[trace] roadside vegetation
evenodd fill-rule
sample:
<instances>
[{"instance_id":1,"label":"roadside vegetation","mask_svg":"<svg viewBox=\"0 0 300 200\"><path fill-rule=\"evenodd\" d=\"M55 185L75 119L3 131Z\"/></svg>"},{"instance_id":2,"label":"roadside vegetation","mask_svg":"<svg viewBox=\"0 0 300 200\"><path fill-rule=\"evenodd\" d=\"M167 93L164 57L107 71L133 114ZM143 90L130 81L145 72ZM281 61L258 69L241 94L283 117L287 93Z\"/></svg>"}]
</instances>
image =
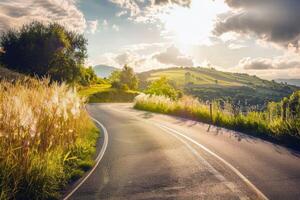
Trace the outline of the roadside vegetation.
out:
<instances>
[{"instance_id":1,"label":"roadside vegetation","mask_svg":"<svg viewBox=\"0 0 300 200\"><path fill-rule=\"evenodd\" d=\"M145 94L141 94L135 98L134 108L149 111L160 113L169 114L192 119L222 127L243 132L260 137L269 139L290 145L300 147L300 116L299 112L300 108L300 91L294 93L289 97L285 98L279 102L270 102L264 111L246 110L241 110L241 108L230 103L221 101L204 102L190 96L186 96L175 98L166 91L165 95L158 92L159 95L151 93ZM158 89L160 90L161 85Z\"/></svg>"},{"instance_id":2,"label":"roadside vegetation","mask_svg":"<svg viewBox=\"0 0 300 200\"><path fill-rule=\"evenodd\" d=\"M79 94L84 97L86 97L88 102L91 103L115 102L133 102L134 98L140 93L137 90L139 82L137 77L132 68L126 65L121 71L113 71L108 79L102 80L102 83L94 84L86 87L82 87L79 91Z\"/></svg>"},{"instance_id":3,"label":"roadside vegetation","mask_svg":"<svg viewBox=\"0 0 300 200\"><path fill-rule=\"evenodd\" d=\"M46 25L39 22L32 22L17 30L9 30L0 36L0 46L2 50L0 54L0 199L59 199L66 185L81 177L94 163L93 159L96 148L95 147L99 132L84 108L85 99L78 95L75 88L88 86L101 81L96 75L92 68L83 65L86 54L87 41L82 35L67 30L62 26L55 23Z\"/></svg>"},{"instance_id":4,"label":"roadside vegetation","mask_svg":"<svg viewBox=\"0 0 300 200\"><path fill-rule=\"evenodd\" d=\"M76 91L63 84L54 83L50 84L48 79L42 80L27 79L14 83L2 81L0 85L0 199L59 199L61 190L67 183L78 178L93 165L93 156L95 152L95 144L99 134L98 130L89 118L84 108L83 101L76 93Z\"/></svg>"}]
</instances>

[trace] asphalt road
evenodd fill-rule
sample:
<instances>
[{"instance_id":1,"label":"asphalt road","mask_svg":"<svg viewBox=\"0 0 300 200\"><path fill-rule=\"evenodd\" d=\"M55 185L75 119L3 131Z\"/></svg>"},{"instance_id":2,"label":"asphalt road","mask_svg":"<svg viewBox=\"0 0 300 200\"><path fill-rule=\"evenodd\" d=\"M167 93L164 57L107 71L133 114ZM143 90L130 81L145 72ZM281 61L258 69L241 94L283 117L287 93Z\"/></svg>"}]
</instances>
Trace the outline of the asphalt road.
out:
<instances>
[{"instance_id":1,"label":"asphalt road","mask_svg":"<svg viewBox=\"0 0 300 200\"><path fill-rule=\"evenodd\" d=\"M131 104L92 104L87 107L91 115L106 127L108 134L108 142L106 150L99 164L91 174L68 199L88 200L99 199L205 199L300 199L300 154L268 142L239 133L180 118L134 110Z\"/></svg>"}]
</instances>

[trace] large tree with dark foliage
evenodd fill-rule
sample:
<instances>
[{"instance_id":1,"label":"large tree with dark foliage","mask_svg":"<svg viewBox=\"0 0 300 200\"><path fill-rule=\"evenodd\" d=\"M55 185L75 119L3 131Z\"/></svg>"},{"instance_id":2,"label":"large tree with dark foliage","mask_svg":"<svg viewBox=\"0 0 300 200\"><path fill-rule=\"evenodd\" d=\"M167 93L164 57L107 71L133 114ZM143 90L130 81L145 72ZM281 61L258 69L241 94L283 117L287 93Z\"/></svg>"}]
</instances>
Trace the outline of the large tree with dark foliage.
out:
<instances>
[{"instance_id":1,"label":"large tree with dark foliage","mask_svg":"<svg viewBox=\"0 0 300 200\"><path fill-rule=\"evenodd\" d=\"M9 68L19 72L40 77L43 76L50 76L52 80L60 81L73 82L80 81L82 74L82 69L84 62L84 60L87 56L87 41L82 34L67 30L66 28L56 23L53 23L46 25L40 22L33 22L22 26L19 30L9 30L1 35L0 40L0 46L4 49L5 53L0 55L0 60L2 64Z\"/></svg>"}]
</instances>

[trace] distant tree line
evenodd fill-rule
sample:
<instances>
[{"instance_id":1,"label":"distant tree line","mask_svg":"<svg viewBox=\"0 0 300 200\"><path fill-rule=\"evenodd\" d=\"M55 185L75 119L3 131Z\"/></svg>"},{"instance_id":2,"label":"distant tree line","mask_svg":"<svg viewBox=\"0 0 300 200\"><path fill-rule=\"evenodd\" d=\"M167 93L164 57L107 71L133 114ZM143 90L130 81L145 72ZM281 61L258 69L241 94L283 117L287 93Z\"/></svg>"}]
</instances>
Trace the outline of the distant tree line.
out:
<instances>
[{"instance_id":1,"label":"distant tree line","mask_svg":"<svg viewBox=\"0 0 300 200\"><path fill-rule=\"evenodd\" d=\"M82 34L67 30L65 27L57 23L46 24L36 21L23 25L19 30L12 29L5 32L0 36L0 46L5 53L0 53L0 61L5 67L24 74L40 77L49 76L52 80L61 82L62 81L69 83L77 83L85 85L97 80L97 77L92 68L84 68L84 62L87 57L87 41Z\"/></svg>"}]
</instances>

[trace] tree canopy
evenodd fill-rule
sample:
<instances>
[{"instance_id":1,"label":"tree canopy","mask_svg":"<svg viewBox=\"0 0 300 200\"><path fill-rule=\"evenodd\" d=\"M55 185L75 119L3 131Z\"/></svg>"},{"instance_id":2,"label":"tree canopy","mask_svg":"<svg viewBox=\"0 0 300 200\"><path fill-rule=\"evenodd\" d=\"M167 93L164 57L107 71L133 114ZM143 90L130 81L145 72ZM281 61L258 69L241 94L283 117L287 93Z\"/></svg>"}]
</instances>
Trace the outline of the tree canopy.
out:
<instances>
[{"instance_id":1,"label":"tree canopy","mask_svg":"<svg viewBox=\"0 0 300 200\"><path fill-rule=\"evenodd\" d=\"M173 99L175 99L181 96L181 95L180 91L177 90L171 85L166 77L159 77L161 78L153 81L152 81L146 90L147 95L148 94L152 94L160 96L161 95L169 97Z\"/></svg>"},{"instance_id":2,"label":"tree canopy","mask_svg":"<svg viewBox=\"0 0 300 200\"><path fill-rule=\"evenodd\" d=\"M126 89L137 90L139 81L133 69L127 65L125 65L121 71L115 71L111 74L110 79L112 83L112 87L122 89Z\"/></svg>"},{"instance_id":3,"label":"tree canopy","mask_svg":"<svg viewBox=\"0 0 300 200\"><path fill-rule=\"evenodd\" d=\"M67 30L66 28L57 23L52 23L47 25L40 22L33 22L22 26L19 30L9 30L1 35L0 40L0 45L6 53L0 54L0 62L8 68L26 74L40 77L43 76L50 76L52 80L71 82L79 82L82 78L82 76L84 61L87 56L87 41L82 34Z\"/></svg>"}]
</instances>

